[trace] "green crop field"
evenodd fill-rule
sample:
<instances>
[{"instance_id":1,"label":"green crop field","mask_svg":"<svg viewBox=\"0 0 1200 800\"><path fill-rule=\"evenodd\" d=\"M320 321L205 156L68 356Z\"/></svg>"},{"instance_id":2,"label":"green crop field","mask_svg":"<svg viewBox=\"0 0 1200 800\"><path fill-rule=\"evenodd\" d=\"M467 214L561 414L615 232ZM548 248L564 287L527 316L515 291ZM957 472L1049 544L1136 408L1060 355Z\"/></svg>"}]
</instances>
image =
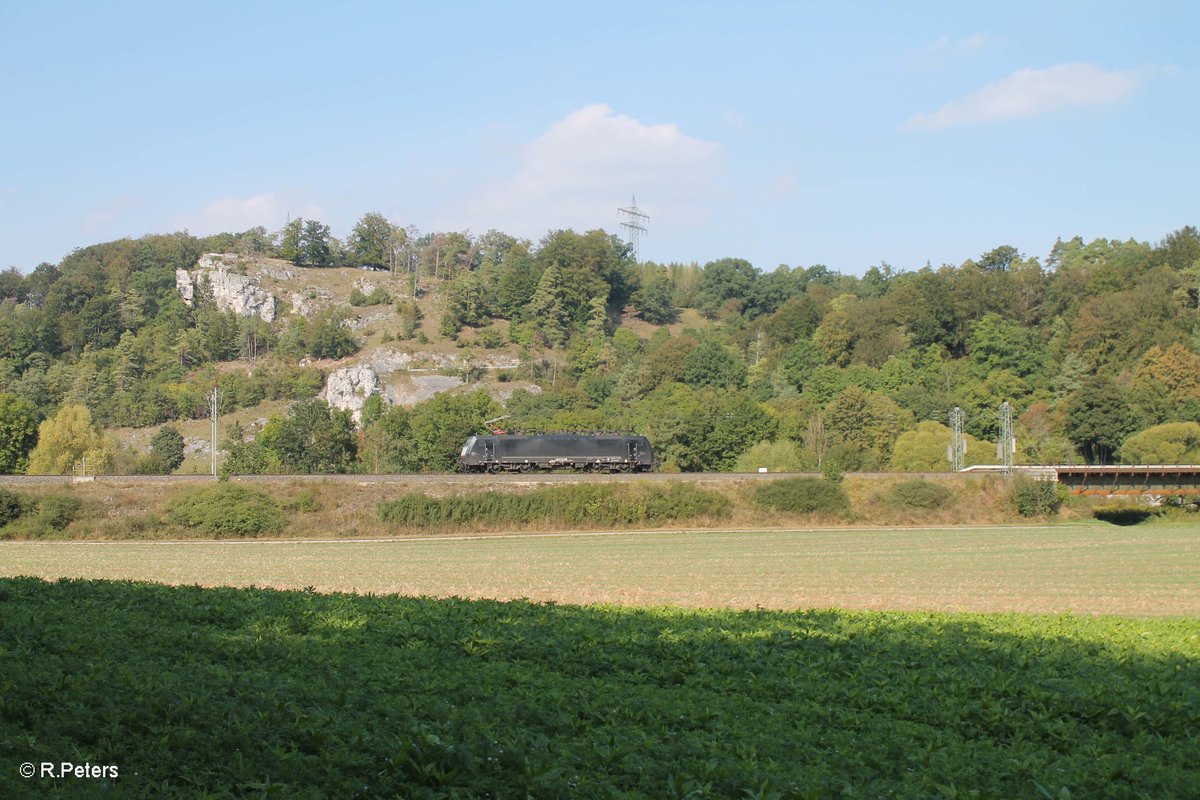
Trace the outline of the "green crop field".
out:
<instances>
[{"instance_id":1,"label":"green crop field","mask_svg":"<svg viewBox=\"0 0 1200 800\"><path fill-rule=\"evenodd\" d=\"M468 798L1190 797L1200 783L1200 536L1191 526L1082 526L1048 527L535 535L388 541L151 543L2 542L0 620L0 797ZM60 777L62 762L94 768L98 777Z\"/></svg>"},{"instance_id":2,"label":"green crop field","mask_svg":"<svg viewBox=\"0 0 1200 800\"><path fill-rule=\"evenodd\" d=\"M0 771L0 793L7 797L259 798L462 798L1187 797L1200 783L1200 621L1188 620L895 612L682 610L374 596L106 582L0 579ZM111 772L93 778L39 774L43 761L59 771L62 762Z\"/></svg>"},{"instance_id":3,"label":"green crop field","mask_svg":"<svg viewBox=\"0 0 1200 800\"><path fill-rule=\"evenodd\" d=\"M136 543L0 542L0 575L133 579L177 584L224 585L503 599L525 598L560 602L782 609L835 607L843 609L1004 611L1200 617L1200 532L1183 524L1124 527L1093 523L1079 526L913 529L587 534L347 542L276 542Z\"/></svg>"}]
</instances>

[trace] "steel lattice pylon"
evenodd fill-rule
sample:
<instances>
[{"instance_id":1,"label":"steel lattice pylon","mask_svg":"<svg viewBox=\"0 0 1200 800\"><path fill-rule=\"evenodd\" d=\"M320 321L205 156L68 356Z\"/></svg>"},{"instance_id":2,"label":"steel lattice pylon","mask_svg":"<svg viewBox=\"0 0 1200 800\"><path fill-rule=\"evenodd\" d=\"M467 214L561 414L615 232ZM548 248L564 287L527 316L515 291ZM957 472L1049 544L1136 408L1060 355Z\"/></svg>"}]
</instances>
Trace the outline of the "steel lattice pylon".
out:
<instances>
[{"instance_id":1,"label":"steel lattice pylon","mask_svg":"<svg viewBox=\"0 0 1200 800\"><path fill-rule=\"evenodd\" d=\"M643 221L648 221L649 217L637 207L636 196L634 195L630 206L617 209L626 219L619 224L626 232L626 238L632 247L635 260L640 263L640 237L648 232Z\"/></svg>"}]
</instances>

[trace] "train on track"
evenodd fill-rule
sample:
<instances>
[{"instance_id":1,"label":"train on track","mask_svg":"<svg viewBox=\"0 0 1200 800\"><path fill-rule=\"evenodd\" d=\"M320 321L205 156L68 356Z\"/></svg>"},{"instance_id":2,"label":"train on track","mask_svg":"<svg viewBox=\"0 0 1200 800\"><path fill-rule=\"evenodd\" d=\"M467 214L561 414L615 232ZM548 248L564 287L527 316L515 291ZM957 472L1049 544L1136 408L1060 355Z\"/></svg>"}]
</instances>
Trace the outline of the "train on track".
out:
<instances>
[{"instance_id":1,"label":"train on track","mask_svg":"<svg viewBox=\"0 0 1200 800\"><path fill-rule=\"evenodd\" d=\"M655 465L653 449L645 436L613 433L563 433L530 435L520 434L478 435L469 437L462 447L459 458L460 468L466 472L529 472L535 470L572 469L587 472L611 472L624 473L650 471Z\"/></svg>"}]
</instances>

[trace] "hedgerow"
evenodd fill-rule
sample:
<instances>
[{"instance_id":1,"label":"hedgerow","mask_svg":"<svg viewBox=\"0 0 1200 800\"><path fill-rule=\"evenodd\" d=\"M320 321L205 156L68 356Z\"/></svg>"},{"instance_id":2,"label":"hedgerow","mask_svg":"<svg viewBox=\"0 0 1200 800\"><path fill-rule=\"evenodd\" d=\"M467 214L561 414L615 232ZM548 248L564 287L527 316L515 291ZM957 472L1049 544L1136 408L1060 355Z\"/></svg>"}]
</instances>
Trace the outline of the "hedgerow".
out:
<instances>
[{"instance_id":1,"label":"hedgerow","mask_svg":"<svg viewBox=\"0 0 1200 800\"><path fill-rule=\"evenodd\" d=\"M383 521L409 527L467 524L471 523L509 524L553 523L573 526L596 525L653 524L706 516L716 518L727 516L731 512L732 502L724 495L685 484L657 485L640 483L625 485L592 485L544 488L525 493L504 493L491 491L441 498L412 494L379 505L378 514Z\"/></svg>"},{"instance_id":2,"label":"hedgerow","mask_svg":"<svg viewBox=\"0 0 1200 800\"><path fill-rule=\"evenodd\" d=\"M40 523L53 530L61 530L65 528L78 517L82 509L82 502L76 497L55 494L42 497L37 503L37 518Z\"/></svg>"},{"instance_id":3,"label":"hedgerow","mask_svg":"<svg viewBox=\"0 0 1200 800\"><path fill-rule=\"evenodd\" d=\"M50 494L39 497L22 496L0 488L0 526L5 527L1 538L38 539L56 534L67 528L81 513L84 504L78 497L60 494Z\"/></svg>"},{"instance_id":4,"label":"hedgerow","mask_svg":"<svg viewBox=\"0 0 1200 800\"><path fill-rule=\"evenodd\" d=\"M234 484L219 483L189 491L173 499L168 506L168 519L186 528L220 537L255 536L261 534L278 532L284 528L287 520L274 500L262 491Z\"/></svg>"},{"instance_id":5,"label":"hedgerow","mask_svg":"<svg viewBox=\"0 0 1200 800\"><path fill-rule=\"evenodd\" d=\"M12 492L0 486L0 526L6 525L22 516L28 509L28 504L23 498Z\"/></svg>"},{"instance_id":6,"label":"hedgerow","mask_svg":"<svg viewBox=\"0 0 1200 800\"><path fill-rule=\"evenodd\" d=\"M804 477L771 481L756 486L754 492L754 502L761 507L772 510L793 513L838 515L843 516L850 512L850 503L848 497L840 484L828 480Z\"/></svg>"},{"instance_id":7,"label":"hedgerow","mask_svg":"<svg viewBox=\"0 0 1200 800\"><path fill-rule=\"evenodd\" d=\"M947 506L953 498L953 492L945 486L921 479L914 479L895 484L887 493L888 499L902 507L920 510L935 510Z\"/></svg>"},{"instance_id":8,"label":"hedgerow","mask_svg":"<svg viewBox=\"0 0 1200 800\"><path fill-rule=\"evenodd\" d=\"M1057 483L1036 480L1025 475L1014 476L1009 495L1010 502L1015 510L1023 517L1048 516L1057 511L1062 501Z\"/></svg>"}]
</instances>

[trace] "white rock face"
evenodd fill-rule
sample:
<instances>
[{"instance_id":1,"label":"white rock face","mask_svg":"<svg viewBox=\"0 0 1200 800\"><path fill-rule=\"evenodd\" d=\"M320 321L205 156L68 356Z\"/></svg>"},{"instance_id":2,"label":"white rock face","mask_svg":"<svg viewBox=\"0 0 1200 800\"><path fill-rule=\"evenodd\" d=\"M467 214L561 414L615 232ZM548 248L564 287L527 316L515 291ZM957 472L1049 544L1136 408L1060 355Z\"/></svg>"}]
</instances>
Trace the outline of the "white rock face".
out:
<instances>
[{"instance_id":1,"label":"white rock face","mask_svg":"<svg viewBox=\"0 0 1200 800\"><path fill-rule=\"evenodd\" d=\"M388 386L385 393L385 398L391 405L412 406L430 399L439 393L451 390L463 385L463 381L458 377L439 375L413 375L403 382Z\"/></svg>"},{"instance_id":2,"label":"white rock face","mask_svg":"<svg viewBox=\"0 0 1200 800\"><path fill-rule=\"evenodd\" d=\"M368 397L382 392L382 385L377 374L370 366L361 365L333 371L327 378L323 396L327 404L336 409L349 410L356 423L361 423L362 410Z\"/></svg>"},{"instance_id":3,"label":"white rock face","mask_svg":"<svg viewBox=\"0 0 1200 800\"><path fill-rule=\"evenodd\" d=\"M463 357L428 351L411 352L384 347L380 347L372 351L369 357L372 368L382 376L395 372L415 372L460 369L468 365ZM486 370L515 369L521 365L520 358L498 353L485 353L475 357L471 363ZM375 321L374 318L367 317L368 321Z\"/></svg>"},{"instance_id":4,"label":"white rock face","mask_svg":"<svg viewBox=\"0 0 1200 800\"><path fill-rule=\"evenodd\" d=\"M293 291L288 294L292 312L308 318L315 311L328 306L332 304L333 296L331 292L319 287L308 287L302 291Z\"/></svg>"},{"instance_id":5,"label":"white rock face","mask_svg":"<svg viewBox=\"0 0 1200 800\"><path fill-rule=\"evenodd\" d=\"M194 300L195 287L202 278L206 278L210 284L216 308L223 311L229 310L242 317L258 316L268 323L275 319L275 298L261 287L257 278L230 272L230 267L237 263L238 256L218 254L205 254L198 260L196 269L191 273L180 269L176 274L177 286L185 303L191 305Z\"/></svg>"},{"instance_id":6,"label":"white rock face","mask_svg":"<svg viewBox=\"0 0 1200 800\"><path fill-rule=\"evenodd\" d=\"M194 299L194 287L191 276L187 270L183 269L177 269L175 274L177 289L186 305L191 306Z\"/></svg>"}]
</instances>

